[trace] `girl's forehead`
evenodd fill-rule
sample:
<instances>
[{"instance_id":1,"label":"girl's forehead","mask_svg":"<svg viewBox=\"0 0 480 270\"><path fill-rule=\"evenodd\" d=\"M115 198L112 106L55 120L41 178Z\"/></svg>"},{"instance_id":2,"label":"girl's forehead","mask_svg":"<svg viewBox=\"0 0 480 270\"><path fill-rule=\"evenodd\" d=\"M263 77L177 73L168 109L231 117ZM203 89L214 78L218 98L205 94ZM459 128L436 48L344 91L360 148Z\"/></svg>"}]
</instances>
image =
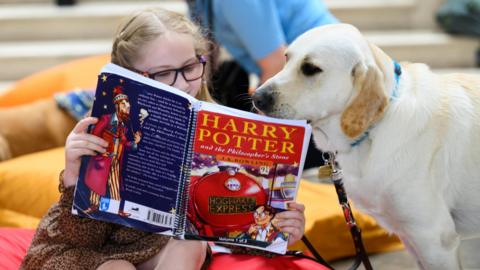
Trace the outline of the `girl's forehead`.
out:
<instances>
[{"instance_id":1,"label":"girl's forehead","mask_svg":"<svg viewBox=\"0 0 480 270\"><path fill-rule=\"evenodd\" d=\"M159 68L163 67L167 68L172 67L180 67L185 64L185 62L196 56L195 54L194 41L192 36L187 34L179 33L171 31L168 31L151 41L146 43L141 52L139 58L136 64L136 68L140 70L147 71L153 68Z\"/></svg>"}]
</instances>

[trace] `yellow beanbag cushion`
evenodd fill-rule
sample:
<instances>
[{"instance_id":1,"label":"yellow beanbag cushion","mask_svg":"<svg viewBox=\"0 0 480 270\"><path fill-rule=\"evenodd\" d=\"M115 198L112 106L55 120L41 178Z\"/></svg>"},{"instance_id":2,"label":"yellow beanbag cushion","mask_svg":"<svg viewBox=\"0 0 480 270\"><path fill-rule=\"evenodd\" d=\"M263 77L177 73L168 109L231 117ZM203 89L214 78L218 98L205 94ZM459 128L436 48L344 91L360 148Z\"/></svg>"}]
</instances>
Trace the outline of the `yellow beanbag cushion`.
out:
<instances>
[{"instance_id":1,"label":"yellow beanbag cushion","mask_svg":"<svg viewBox=\"0 0 480 270\"><path fill-rule=\"evenodd\" d=\"M32 229L36 228L40 220L39 218L28 215L18 212L5 209L0 209L0 227L15 228L25 228Z\"/></svg>"},{"instance_id":2,"label":"yellow beanbag cushion","mask_svg":"<svg viewBox=\"0 0 480 270\"><path fill-rule=\"evenodd\" d=\"M355 251L352 237L345 221L341 207L338 202L338 198L334 186L327 184L319 184L306 181L301 181L297 200L305 205L306 226L305 230L305 234L307 238L324 259L331 260L347 257L355 255ZM397 237L389 234L377 224L377 223L372 217L362 213L353 208L352 212L356 221L362 232L362 236L367 253L373 253L390 251L403 249L403 246ZM299 243L294 245L290 249L303 250L307 249L300 240Z\"/></svg>"},{"instance_id":3,"label":"yellow beanbag cushion","mask_svg":"<svg viewBox=\"0 0 480 270\"><path fill-rule=\"evenodd\" d=\"M60 147L19 157L6 161L0 162L0 227L12 227L35 228L39 220L46 212L51 205L58 200L59 196L58 187L58 179L60 171L64 168L64 148Z\"/></svg>"},{"instance_id":4,"label":"yellow beanbag cushion","mask_svg":"<svg viewBox=\"0 0 480 270\"><path fill-rule=\"evenodd\" d=\"M0 107L8 107L27 103L44 98L51 97L54 93L61 92L70 91L76 88L87 89L94 89L97 81L97 77L102 67L110 61L110 55L99 55L71 61L34 74L18 81L14 85L7 89L5 93L0 96Z\"/></svg>"}]
</instances>

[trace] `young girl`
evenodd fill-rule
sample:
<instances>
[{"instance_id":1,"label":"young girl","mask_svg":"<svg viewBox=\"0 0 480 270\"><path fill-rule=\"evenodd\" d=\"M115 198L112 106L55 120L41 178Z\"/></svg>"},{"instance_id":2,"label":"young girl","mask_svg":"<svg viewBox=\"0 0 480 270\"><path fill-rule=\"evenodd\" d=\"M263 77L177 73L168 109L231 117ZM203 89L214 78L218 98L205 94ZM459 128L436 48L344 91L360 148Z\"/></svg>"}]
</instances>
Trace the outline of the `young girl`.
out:
<instances>
[{"instance_id":1,"label":"young girl","mask_svg":"<svg viewBox=\"0 0 480 270\"><path fill-rule=\"evenodd\" d=\"M90 117L80 120L67 138L65 152L66 161L65 170L61 173L59 188L62 194L59 202L52 207L40 223L31 245L21 265L21 269L139 269L196 269L207 268L209 259L207 242L199 241L175 240L169 237L145 232L110 223L80 217L71 214L74 188L79 174L81 155L95 155L106 151L107 142L96 136L86 133L88 125L97 123L97 118ZM202 62L207 53L207 43L198 28L185 17L179 14L160 9L146 9L135 14L122 24L114 41L111 56L112 62L184 91L200 100L211 101L205 81L205 66ZM282 231L290 233L289 243L299 240L303 234L304 226L303 204L291 203L291 210L278 214L278 225Z\"/></svg>"}]
</instances>

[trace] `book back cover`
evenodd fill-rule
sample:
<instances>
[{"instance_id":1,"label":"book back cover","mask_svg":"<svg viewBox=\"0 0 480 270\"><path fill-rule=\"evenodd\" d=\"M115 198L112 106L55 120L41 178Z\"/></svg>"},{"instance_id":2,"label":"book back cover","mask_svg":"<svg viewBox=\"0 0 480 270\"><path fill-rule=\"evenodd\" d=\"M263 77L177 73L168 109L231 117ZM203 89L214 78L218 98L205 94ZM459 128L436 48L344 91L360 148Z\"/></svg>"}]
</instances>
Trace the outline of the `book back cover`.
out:
<instances>
[{"instance_id":1,"label":"book back cover","mask_svg":"<svg viewBox=\"0 0 480 270\"><path fill-rule=\"evenodd\" d=\"M107 141L108 145L106 153L83 157L72 212L79 215L136 228L146 231L174 234L178 220L177 209L182 196L183 183L187 177L183 168L188 148L189 132L193 114L191 100L180 95L140 82L141 78L132 79L124 75L104 72L99 77L92 114L100 120L88 132Z\"/></svg>"}]
</instances>

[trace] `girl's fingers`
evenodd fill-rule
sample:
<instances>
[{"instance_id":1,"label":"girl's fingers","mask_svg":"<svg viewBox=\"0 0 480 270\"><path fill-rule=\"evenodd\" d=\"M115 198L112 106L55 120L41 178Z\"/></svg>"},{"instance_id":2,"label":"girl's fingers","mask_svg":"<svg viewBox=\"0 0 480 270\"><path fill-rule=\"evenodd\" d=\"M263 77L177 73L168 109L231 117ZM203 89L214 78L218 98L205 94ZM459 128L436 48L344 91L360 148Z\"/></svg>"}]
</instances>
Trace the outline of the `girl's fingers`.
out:
<instances>
[{"instance_id":1,"label":"girl's fingers","mask_svg":"<svg viewBox=\"0 0 480 270\"><path fill-rule=\"evenodd\" d=\"M85 155L94 156L98 153L90 149L80 148L72 150L70 152L73 156L80 157Z\"/></svg>"},{"instance_id":2,"label":"girl's fingers","mask_svg":"<svg viewBox=\"0 0 480 270\"><path fill-rule=\"evenodd\" d=\"M293 219L287 219L283 220L280 220L277 222L277 226L282 229L285 227L296 227L301 228L303 227L303 223L301 220Z\"/></svg>"},{"instance_id":3,"label":"girl's fingers","mask_svg":"<svg viewBox=\"0 0 480 270\"><path fill-rule=\"evenodd\" d=\"M92 117L88 117L79 121L76 125L72 131L74 133L84 133L87 129L89 125L94 124L98 121L98 118Z\"/></svg>"},{"instance_id":4,"label":"girl's fingers","mask_svg":"<svg viewBox=\"0 0 480 270\"><path fill-rule=\"evenodd\" d=\"M303 234L298 228L294 227L285 227L287 228L281 230L283 231L281 232L288 233L289 237L288 238L288 243L289 245L294 243L299 240L300 240Z\"/></svg>"},{"instance_id":5,"label":"girl's fingers","mask_svg":"<svg viewBox=\"0 0 480 270\"><path fill-rule=\"evenodd\" d=\"M104 147L108 146L108 142L105 140L95 135L90 134L86 133L79 133L81 134L76 134L72 136L71 141L81 141L93 143Z\"/></svg>"},{"instance_id":6,"label":"girl's fingers","mask_svg":"<svg viewBox=\"0 0 480 270\"><path fill-rule=\"evenodd\" d=\"M289 203L289 208L290 210L279 213L274 217L278 220L276 225L280 228L281 231L290 235L287 243L292 244L301 239L304 232L305 224L304 208L303 204L295 203Z\"/></svg>"},{"instance_id":7,"label":"girl's fingers","mask_svg":"<svg viewBox=\"0 0 480 270\"><path fill-rule=\"evenodd\" d=\"M98 152L98 153L102 153L106 152L105 146L104 148L103 146L87 141L82 141L73 141L68 144L68 149L74 150L79 149L87 149Z\"/></svg>"},{"instance_id":8,"label":"girl's fingers","mask_svg":"<svg viewBox=\"0 0 480 270\"><path fill-rule=\"evenodd\" d=\"M289 211L285 211L277 214L276 217L276 218L281 219L293 219L304 220L305 218L303 212L301 212L296 210L293 210Z\"/></svg>"},{"instance_id":9,"label":"girl's fingers","mask_svg":"<svg viewBox=\"0 0 480 270\"><path fill-rule=\"evenodd\" d=\"M294 202L289 202L288 205L289 210L296 210L303 213L305 210L305 206L303 204Z\"/></svg>"},{"instance_id":10,"label":"girl's fingers","mask_svg":"<svg viewBox=\"0 0 480 270\"><path fill-rule=\"evenodd\" d=\"M283 234L284 233L288 233L291 236L295 238L301 238L301 237L303 234L301 230L300 230L296 227L286 227L282 229Z\"/></svg>"}]
</instances>

